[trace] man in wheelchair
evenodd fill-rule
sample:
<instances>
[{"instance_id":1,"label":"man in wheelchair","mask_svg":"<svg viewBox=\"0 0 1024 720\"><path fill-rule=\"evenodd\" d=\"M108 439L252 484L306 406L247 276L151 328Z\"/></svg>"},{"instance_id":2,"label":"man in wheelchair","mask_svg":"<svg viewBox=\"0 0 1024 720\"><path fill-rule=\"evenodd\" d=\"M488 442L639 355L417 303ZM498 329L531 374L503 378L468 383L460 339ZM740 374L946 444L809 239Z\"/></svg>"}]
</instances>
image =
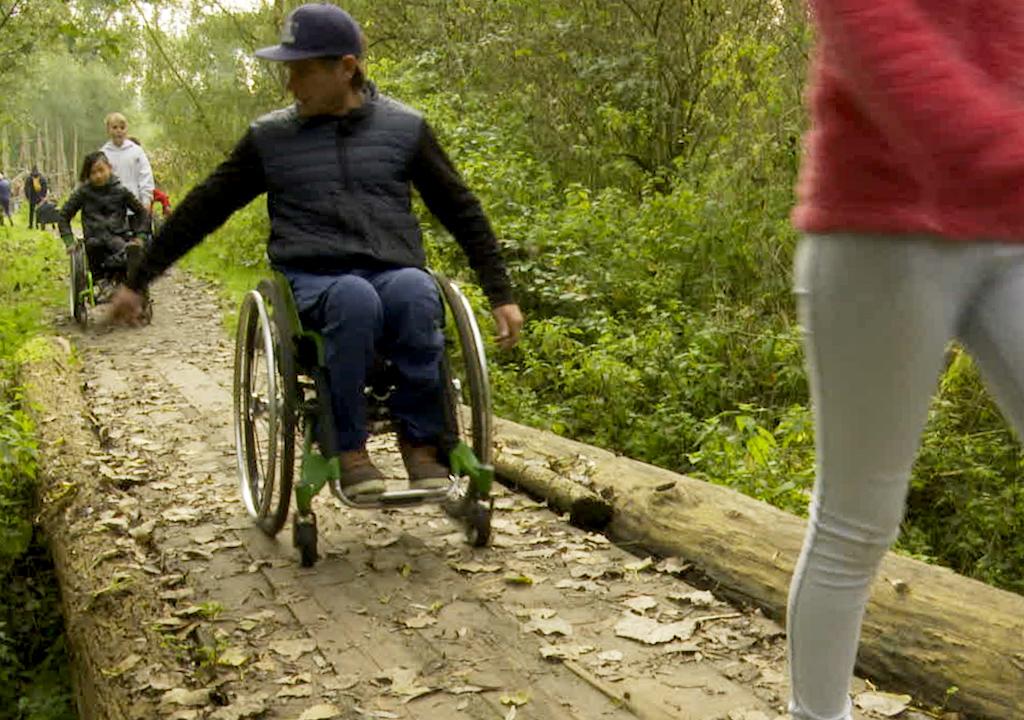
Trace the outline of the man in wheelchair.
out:
<instances>
[{"instance_id":1,"label":"man in wheelchair","mask_svg":"<svg viewBox=\"0 0 1024 720\"><path fill-rule=\"evenodd\" d=\"M265 191L271 224L268 252L271 265L289 279L303 325L323 334L342 481L347 496L362 500L385 490L383 477L366 452L367 428L364 386L377 354L389 360L398 376L391 398L391 415L397 422L403 459L414 490L445 487L449 470L438 461L437 446L445 427L441 374L443 308L435 284L427 272L419 222L412 210L411 187L415 187L427 206L463 248L492 307L500 346L511 347L517 340L524 319L513 297L500 247L476 196L463 183L422 114L379 92L366 77L363 61L366 41L354 18L336 6L312 4L298 7L286 19L279 45L258 50L257 57L286 64L293 105L257 118L232 152L173 212L114 301L113 317L129 323L138 321L144 291L151 282L240 208Z\"/></svg>"},{"instance_id":2,"label":"man in wheelchair","mask_svg":"<svg viewBox=\"0 0 1024 720\"><path fill-rule=\"evenodd\" d=\"M122 186L113 175L110 163L103 152L98 151L85 156L79 178L81 183L58 212L57 223L62 238L69 250L75 242L70 222L81 210L84 242L89 268L95 280L123 281L129 268L141 255L141 245L148 223L148 213L132 193Z\"/></svg>"}]
</instances>

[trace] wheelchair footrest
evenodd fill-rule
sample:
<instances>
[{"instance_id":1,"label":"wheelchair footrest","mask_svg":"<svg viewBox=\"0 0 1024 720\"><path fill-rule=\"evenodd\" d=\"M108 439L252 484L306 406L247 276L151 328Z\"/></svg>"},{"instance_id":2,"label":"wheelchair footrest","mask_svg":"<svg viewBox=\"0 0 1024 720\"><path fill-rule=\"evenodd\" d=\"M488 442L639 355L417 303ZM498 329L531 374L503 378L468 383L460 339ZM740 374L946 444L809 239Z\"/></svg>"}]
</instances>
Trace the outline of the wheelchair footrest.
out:
<instances>
[{"instance_id":1,"label":"wheelchair footrest","mask_svg":"<svg viewBox=\"0 0 1024 720\"><path fill-rule=\"evenodd\" d=\"M403 506L442 502L449 498L456 486L454 482L444 489L415 490L411 489L388 491L364 501L351 498L346 495L338 482L331 482L332 493L345 505L356 508L371 508Z\"/></svg>"}]
</instances>

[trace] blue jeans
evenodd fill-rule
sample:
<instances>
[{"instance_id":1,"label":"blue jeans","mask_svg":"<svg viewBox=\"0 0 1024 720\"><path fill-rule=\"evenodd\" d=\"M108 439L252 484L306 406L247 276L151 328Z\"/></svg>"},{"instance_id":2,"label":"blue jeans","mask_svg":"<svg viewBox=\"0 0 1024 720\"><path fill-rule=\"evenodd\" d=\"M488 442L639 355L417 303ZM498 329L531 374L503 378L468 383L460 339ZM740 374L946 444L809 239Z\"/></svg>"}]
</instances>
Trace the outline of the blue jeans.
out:
<instances>
[{"instance_id":1,"label":"blue jeans","mask_svg":"<svg viewBox=\"0 0 1024 720\"><path fill-rule=\"evenodd\" d=\"M360 449L368 436L366 404L364 393L368 374L378 353L392 364L397 376L396 387L390 398L390 411L402 438L417 444L436 443L445 430L440 365L444 344L442 329L443 309L436 284L428 273L418 268L402 268L379 271L359 270L336 274L313 274L281 267L291 285L304 327L321 333L324 339L338 451Z\"/></svg>"}]
</instances>

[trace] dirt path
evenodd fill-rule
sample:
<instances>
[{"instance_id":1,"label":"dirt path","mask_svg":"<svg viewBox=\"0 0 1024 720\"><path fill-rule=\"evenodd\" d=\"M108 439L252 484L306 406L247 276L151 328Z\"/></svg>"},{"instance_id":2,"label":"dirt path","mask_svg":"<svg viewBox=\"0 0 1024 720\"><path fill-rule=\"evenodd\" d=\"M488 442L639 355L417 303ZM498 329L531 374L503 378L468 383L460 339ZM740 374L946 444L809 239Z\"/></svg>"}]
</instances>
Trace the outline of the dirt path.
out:
<instances>
[{"instance_id":1,"label":"dirt path","mask_svg":"<svg viewBox=\"0 0 1024 720\"><path fill-rule=\"evenodd\" d=\"M157 614L136 619L142 626L155 627L173 653L156 653L128 627L113 672L131 689L149 718L384 718L575 719L774 720L784 712L783 631L756 613L731 607L684 583L677 574L683 561L639 558L598 535L576 530L532 499L499 488L493 547L475 551L464 544L462 531L433 506L381 512L345 509L325 492L317 499L322 560L312 570L301 569L287 529L274 541L254 529L238 498L231 424L232 342L224 331L217 297L202 283L179 272L156 284L154 324L142 330L64 329L80 350L97 441L85 460L117 488L96 501L93 512L113 549L95 560L116 583L118 563L127 555L150 576L161 600ZM373 450L384 466L398 474L397 453L384 441ZM131 603L130 588L118 596Z\"/></svg>"}]
</instances>

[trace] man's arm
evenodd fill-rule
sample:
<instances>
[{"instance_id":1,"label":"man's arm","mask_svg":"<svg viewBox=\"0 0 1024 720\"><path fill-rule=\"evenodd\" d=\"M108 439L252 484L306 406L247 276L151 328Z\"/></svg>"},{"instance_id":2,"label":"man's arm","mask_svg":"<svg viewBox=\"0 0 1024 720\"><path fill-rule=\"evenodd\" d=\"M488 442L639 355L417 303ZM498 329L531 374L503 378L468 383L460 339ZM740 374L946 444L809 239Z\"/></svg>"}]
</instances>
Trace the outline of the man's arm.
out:
<instances>
[{"instance_id":1,"label":"man's arm","mask_svg":"<svg viewBox=\"0 0 1024 720\"><path fill-rule=\"evenodd\" d=\"M148 249L135 272L131 274L125 285L139 293L176 261L224 223L232 213L243 207L267 189L262 166L250 130L236 146L228 158L217 167L211 175L191 190L166 221Z\"/></svg>"},{"instance_id":2,"label":"man's arm","mask_svg":"<svg viewBox=\"0 0 1024 720\"><path fill-rule=\"evenodd\" d=\"M465 184L439 144L430 126L424 122L423 134L411 167L411 180L423 199L427 207L453 236L463 249L492 307L514 303L511 287L499 244L478 200Z\"/></svg>"},{"instance_id":3,"label":"man's arm","mask_svg":"<svg viewBox=\"0 0 1024 720\"><path fill-rule=\"evenodd\" d=\"M72 194L63 206L58 212L58 230L62 239L67 247L72 245L74 241L73 233L70 222L82 207L83 188L79 187Z\"/></svg>"}]
</instances>

